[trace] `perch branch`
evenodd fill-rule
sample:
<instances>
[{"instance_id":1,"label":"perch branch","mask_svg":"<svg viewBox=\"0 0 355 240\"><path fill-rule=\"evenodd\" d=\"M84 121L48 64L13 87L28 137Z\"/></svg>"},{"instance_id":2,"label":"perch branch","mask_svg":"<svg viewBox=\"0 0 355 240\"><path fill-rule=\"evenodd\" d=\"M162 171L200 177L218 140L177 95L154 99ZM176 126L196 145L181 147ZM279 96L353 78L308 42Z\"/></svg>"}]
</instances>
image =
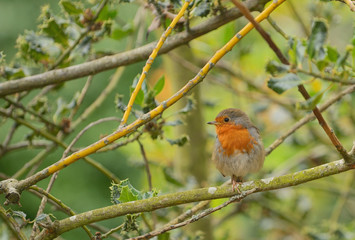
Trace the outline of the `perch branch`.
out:
<instances>
[{"instance_id":1,"label":"perch branch","mask_svg":"<svg viewBox=\"0 0 355 240\"><path fill-rule=\"evenodd\" d=\"M194 202L221 198L232 197L235 193L230 186L223 186L221 187L215 187L203 188L168 194L147 199L123 203L110 206L86 212L67 218L55 222L50 229L44 229L36 238L36 240L45 239L51 239L63 233L90 223L125 215L144 212L149 212L158 209ZM247 182L240 185L241 192L249 191L254 188L256 192L261 192L284 188L297 185L314 180L354 169L355 164L348 164L342 159L340 160L325 164L312 168L281 176Z\"/></svg>"}]
</instances>

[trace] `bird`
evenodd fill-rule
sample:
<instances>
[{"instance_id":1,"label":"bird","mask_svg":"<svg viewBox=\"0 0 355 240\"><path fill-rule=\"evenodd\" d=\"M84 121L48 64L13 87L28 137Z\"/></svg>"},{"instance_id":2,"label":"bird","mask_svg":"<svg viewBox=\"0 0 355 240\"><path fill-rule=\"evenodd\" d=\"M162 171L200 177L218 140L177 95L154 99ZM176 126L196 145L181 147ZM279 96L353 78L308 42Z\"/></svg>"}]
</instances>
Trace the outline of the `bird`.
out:
<instances>
[{"instance_id":1,"label":"bird","mask_svg":"<svg viewBox=\"0 0 355 240\"><path fill-rule=\"evenodd\" d=\"M218 113L214 121L211 121L207 123L215 126L217 135L212 156L212 160L222 175L231 177L231 182L233 191L237 190L240 193L238 186L243 182L243 177L249 173L257 172L262 168L265 157L265 153L263 143L258 128L251 122L249 118L242 110L234 108L227 108Z\"/></svg>"}]
</instances>

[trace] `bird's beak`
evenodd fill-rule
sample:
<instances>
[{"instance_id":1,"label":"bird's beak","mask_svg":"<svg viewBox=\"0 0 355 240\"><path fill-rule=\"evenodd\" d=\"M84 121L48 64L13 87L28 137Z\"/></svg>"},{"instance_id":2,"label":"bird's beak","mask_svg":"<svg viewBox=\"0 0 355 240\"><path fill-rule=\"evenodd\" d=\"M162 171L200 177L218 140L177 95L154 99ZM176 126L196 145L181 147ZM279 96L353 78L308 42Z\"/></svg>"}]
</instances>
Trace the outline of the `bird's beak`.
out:
<instances>
[{"instance_id":1,"label":"bird's beak","mask_svg":"<svg viewBox=\"0 0 355 240\"><path fill-rule=\"evenodd\" d=\"M207 122L207 124L213 125L217 125L218 124L217 121L209 121L211 122Z\"/></svg>"}]
</instances>

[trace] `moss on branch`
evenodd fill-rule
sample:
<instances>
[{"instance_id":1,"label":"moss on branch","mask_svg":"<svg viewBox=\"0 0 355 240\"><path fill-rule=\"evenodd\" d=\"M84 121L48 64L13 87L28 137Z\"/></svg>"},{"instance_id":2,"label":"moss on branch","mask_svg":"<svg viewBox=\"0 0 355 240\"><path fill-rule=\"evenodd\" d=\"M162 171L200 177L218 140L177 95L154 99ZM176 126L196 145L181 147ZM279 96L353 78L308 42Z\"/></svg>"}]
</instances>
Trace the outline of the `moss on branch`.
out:
<instances>
[{"instance_id":1,"label":"moss on branch","mask_svg":"<svg viewBox=\"0 0 355 240\"><path fill-rule=\"evenodd\" d=\"M215 187L203 188L168 194L143 200L129 202L97 209L79 214L62 220L56 221L51 230L50 229L51 234L48 234L49 231L45 229L36 239L51 239L62 234L63 233L87 224L129 214L144 212L149 212L154 210L188 203L214 199L231 197L236 194L230 186L223 186L219 187ZM240 187L240 191L247 191L252 189L256 189L255 192L261 192L289 187L301 184L306 182L351 170L355 168L355 163L347 164L343 159L297 172L277 177L274 177L247 182L243 183Z\"/></svg>"}]
</instances>

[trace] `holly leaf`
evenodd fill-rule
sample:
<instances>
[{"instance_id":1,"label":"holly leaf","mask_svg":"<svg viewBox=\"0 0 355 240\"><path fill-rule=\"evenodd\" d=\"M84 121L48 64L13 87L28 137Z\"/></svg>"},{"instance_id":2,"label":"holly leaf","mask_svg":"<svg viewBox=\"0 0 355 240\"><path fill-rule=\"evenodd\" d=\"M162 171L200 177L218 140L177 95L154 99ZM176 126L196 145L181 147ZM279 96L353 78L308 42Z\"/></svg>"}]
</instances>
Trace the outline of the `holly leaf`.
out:
<instances>
[{"instance_id":1,"label":"holly leaf","mask_svg":"<svg viewBox=\"0 0 355 240\"><path fill-rule=\"evenodd\" d=\"M196 6L192 11L191 14L192 14L199 17L205 17L210 13L211 7L211 2L207 0L199 0L201 1L197 1Z\"/></svg>"},{"instance_id":2,"label":"holly leaf","mask_svg":"<svg viewBox=\"0 0 355 240\"><path fill-rule=\"evenodd\" d=\"M288 65L283 64L278 62L274 60L270 60L266 66L266 71L273 75L274 76L278 74L288 72L290 70L290 66Z\"/></svg>"},{"instance_id":3,"label":"holly leaf","mask_svg":"<svg viewBox=\"0 0 355 240\"><path fill-rule=\"evenodd\" d=\"M189 139L188 136L182 136L181 138L175 139L167 139L168 142L172 145L177 145L181 147L182 146L187 143Z\"/></svg>"},{"instance_id":4,"label":"holly leaf","mask_svg":"<svg viewBox=\"0 0 355 240\"><path fill-rule=\"evenodd\" d=\"M127 202L134 201L138 200L138 195L135 195L132 190L132 189L129 188L129 186L122 186L120 196L118 199L118 201L122 203Z\"/></svg>"},{"instance_id":5,"label":"holly leaf","mask_svg":"<svg viewBox=\"0 0 355 240\"><path fill-rule=\"evenodd\" d=\"M327 37L328 29L325 20L319 19L317 19L313 22L312 26L312 30L308 40L307 52L311 58L318 57L316 58L320 59L325 56L324 55L325 50L324 52L323 46Z\"/></svg>"},{"instance_id":6,"label":"holly leaf","mask_svg":"<svg viewBox=\"0 0 355 240\"><path fill-rule=\"evenodd\" d=\"M276 92L276 93L281 94L285 91L296 86L297 86L302 83L302 80L295 74L293 73L289 73L281 77L276 78L272 77L268 82L268 87Z\"/></svg>"},{"instance_id":7,"label":"holly leaf","mask_svg":"<svg viewBox=\"0 0 355 240\"><path fill-rule=\"evenodd\" d=\"M120 182L119 184L114 183L113 182L110 188L111 194L111 202L115 204L116 204L133 201L137 200L142 199L142 193L133 187L129 181L129 179L125 179Z\"/></svg>"},{"instance_id":8,"label":"holly leaf","mask_svg":"<svg viewBox=\"0 0 355 240\"><path fill-rule=\"evenodd\" d=\"M66 47L68 46L68 37L61 26L57 23L55 19L52 17L43 23L40 27L43 31L44 32L56 42Z\"/></svg>"}]
</instances>

